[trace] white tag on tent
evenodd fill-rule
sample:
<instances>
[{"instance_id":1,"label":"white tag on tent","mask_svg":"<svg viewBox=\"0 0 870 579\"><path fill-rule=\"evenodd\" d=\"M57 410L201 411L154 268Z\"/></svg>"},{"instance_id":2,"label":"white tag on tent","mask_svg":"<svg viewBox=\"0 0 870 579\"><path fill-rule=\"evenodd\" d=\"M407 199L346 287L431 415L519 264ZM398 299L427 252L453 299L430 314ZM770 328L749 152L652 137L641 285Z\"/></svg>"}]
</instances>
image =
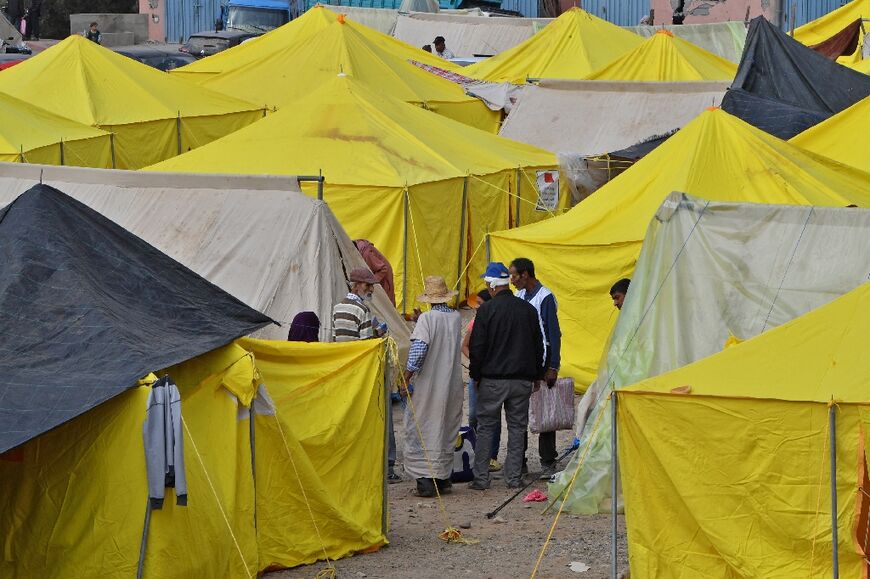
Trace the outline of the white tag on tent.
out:
<instances>
[{"instance_id":1,"label":"white tag on tent","mask_svg":"<svg viewBox=\"0 0 870 579\"><path fill-rule=\"evenodd\" d=\"M536 204L535 210L539 212L548 212L553 211L558 207L559 199L559 173L556 169L552 171L537 171L537 176L538 200Z\"/></svg>"}]
</instances>

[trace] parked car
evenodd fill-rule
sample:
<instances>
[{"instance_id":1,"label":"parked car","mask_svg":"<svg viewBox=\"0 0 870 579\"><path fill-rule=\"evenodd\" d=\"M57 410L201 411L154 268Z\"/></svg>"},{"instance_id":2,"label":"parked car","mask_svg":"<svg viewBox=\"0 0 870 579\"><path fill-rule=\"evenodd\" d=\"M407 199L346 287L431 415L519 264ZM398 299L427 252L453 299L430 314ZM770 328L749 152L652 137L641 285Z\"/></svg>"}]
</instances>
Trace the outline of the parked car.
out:
<instances>
[{"instance_id":1,"label":"parked car","mask_svg":"<svg viewBox=\"0 0 870 579\"><path fill-rule=\"evenodd\" d=\"M249 32L238 30L223 30L221 31L206 31L197 33L190 36L187 43L183 44L179 50L183 53L189 54L197 58L201 58L215 54L238 45L244 41L253 38L262 34L261 32Z\"/></svg>"},{"instance_id":2,"label":"parked car","mask_svg":"<svg viewBox=\"0 0 870 579\"><path fill-rule=\"evenodd\" d=\"M164 71L171 70L194 62L197 58L179 51L179 45L175 44L148 44L146 45L134 45L128 46L112 47L112 50L118 53L157 69Z\"/></svg>"}]
</instances>

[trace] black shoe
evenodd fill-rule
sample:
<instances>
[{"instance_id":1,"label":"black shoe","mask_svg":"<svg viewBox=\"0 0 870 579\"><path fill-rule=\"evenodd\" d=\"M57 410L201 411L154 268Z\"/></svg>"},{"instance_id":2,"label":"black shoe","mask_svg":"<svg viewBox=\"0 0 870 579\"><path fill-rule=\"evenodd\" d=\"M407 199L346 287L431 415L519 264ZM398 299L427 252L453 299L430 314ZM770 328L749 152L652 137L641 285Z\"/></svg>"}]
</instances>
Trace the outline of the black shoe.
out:
<instances>
[{"instance_id":1,"label":"black shoe","mask_svg":"<svg viewBox=\"0 0 870 579\"><path fill-rule=\"evenodd\" d=\"M489 489L489 484L480 482L476 480L469 483L468 488L472 490L476 490L481 491Z\"/></svg>"},{"instance_id":2,"label":"black shoe","mask_svg":"<svg viewBox=\"0 0 870 579\"><path fill-rule=\"evenodd\" d=\"M387 476L387 480L388 484L392 484L401 483L403 480L401 476L396 473L392 467L390 467Z\"/></svg>"},{"instance_id":3,"label":"black shoe","mask_svg":"<svg viewBox=\"0 0 870 579\"><path fill-rule=\"evenodd\" d=\"M424 498L428 498L435 497L436 493L435 486L431 478L418 478L416 482L417 482L417 496Z\"/></svg>"},{"instance_id":4,"label":"black shoe","mask_svg":"<svg viewBox=\"0 0 870 579\"><path fill-rule=\"evenodd\" d=\"M438 490L441 494L450 494L452 491L452 481L448 479L436 479L436 483Z\"/></svg>"}]
</instances>

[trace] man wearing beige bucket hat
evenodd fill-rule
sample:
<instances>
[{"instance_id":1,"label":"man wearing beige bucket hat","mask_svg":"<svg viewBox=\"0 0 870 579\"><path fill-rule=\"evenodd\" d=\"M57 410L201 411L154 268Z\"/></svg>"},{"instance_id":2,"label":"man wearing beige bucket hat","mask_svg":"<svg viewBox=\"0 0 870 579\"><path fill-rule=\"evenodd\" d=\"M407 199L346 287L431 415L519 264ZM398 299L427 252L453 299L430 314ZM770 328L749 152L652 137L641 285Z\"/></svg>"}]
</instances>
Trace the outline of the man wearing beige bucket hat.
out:
<instances>
[{"instance_id":1,"label":"man wearing beige bucket hat","mask_svg":"<svg viewBox=\"0 0 870 579\"><path fill-rule=\"evenodd\" d=\"M411 337L410 352L405 374L405 383L413 383L412 404L406 405L404 420L405 436L404 469L417 480L417 494L422 497L434 497L436 484L442 494L450 492L455 441L461 425L464 392L461 371L461 322L459 312L446 305L458 292L449 290L443 277L430 275L424 279L424 294L416 300L432 305L431 310L420 315ZM431 461L431 471L423 449L423 443ZM408 395L404 387L402 395Z\"/></svg>"}]
</instances>

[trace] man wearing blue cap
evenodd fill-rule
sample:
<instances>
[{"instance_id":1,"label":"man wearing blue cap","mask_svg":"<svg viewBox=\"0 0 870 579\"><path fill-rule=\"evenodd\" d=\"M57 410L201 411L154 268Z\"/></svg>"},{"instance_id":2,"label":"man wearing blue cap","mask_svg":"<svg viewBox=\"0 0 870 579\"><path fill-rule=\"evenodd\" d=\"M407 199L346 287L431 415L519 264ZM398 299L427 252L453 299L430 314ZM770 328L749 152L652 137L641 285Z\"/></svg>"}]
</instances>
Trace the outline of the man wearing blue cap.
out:
<instances>
[{"instance_id":1,"label":"man wearing blue cap","mask_svg":"<svg viewBox=\"0 0 870 579\"><path fill-rule=\"evenodd\" d=\"M532 305L514 296L510 289L510 275L506 266L498 261L489 264L483 276L492 299L479 307L470 341L470 375L478 384L477 414L478 426L474 472L475 478L468 488L485 491L490 486L489 460L494 431L499 422L503 407L508 428L507 456L504 466L504 478L509 488L519 488L523 485L521 472L528 421L529 400L534 381L544 378L544 344L538 313Z\"/></svg>"}]
</instances>

